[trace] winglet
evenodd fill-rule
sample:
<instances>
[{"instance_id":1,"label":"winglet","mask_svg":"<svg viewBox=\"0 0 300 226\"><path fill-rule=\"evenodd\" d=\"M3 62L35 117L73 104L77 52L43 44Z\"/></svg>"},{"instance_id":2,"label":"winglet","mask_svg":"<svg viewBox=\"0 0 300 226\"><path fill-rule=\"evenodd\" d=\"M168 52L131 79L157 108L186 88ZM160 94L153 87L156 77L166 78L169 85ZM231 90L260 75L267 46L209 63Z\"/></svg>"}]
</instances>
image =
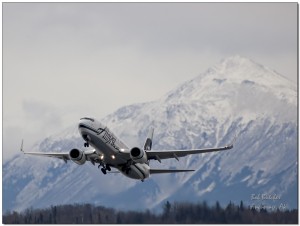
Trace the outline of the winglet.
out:
<instances>
[{"instance_id":1,"label":"winglet","mask_svg":"<svg viewBox=\"0 0 300 226\"><path fill-rule=\"evenodd\" d=\"M24 153L23 146L23 138L22 140L20 150L20 151Z\"/></svg>"}]
</instances>

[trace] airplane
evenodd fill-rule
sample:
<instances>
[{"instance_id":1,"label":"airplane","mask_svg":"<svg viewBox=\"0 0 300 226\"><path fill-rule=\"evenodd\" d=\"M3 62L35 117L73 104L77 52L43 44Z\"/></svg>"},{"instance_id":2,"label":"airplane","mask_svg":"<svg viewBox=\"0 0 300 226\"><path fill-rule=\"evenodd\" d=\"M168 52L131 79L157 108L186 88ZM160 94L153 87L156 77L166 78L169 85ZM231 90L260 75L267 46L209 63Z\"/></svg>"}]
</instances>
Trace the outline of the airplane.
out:
<instances>
[{"instance_id":1,"label":"airplane","mask_svg":"<svg viewBox=\"0 0 300 226\"><path fill-rule=\"evenodd\" d=\"M102 173L106 174L114 168L127 177L143 181L151 175L154 174L169 173L188 172L195 171L190 169L154 169L149 167L150 160L156 160L161 163L161 159L166 159L175 158L178 162L180 157L183 157L188 155L224 151L233 148L234 141L229 145L222 147L203 149L177 150L152 150L152 144L154 129L150 129L143 148L136 147L130 148L118 138L105 126L93 118L85 117L80 119L78 125L78 129L84 141L84 147L92 147L95 149L83 151L76 148L64 153L32 152L25 152L23 149L23 139L20 150L25 154L50 157L61 159L67 163L68 159L79 165L83 165L86 161L90 161L93 165L98 164L98 168L101 168Z\"/></svg>"}]
</instances>

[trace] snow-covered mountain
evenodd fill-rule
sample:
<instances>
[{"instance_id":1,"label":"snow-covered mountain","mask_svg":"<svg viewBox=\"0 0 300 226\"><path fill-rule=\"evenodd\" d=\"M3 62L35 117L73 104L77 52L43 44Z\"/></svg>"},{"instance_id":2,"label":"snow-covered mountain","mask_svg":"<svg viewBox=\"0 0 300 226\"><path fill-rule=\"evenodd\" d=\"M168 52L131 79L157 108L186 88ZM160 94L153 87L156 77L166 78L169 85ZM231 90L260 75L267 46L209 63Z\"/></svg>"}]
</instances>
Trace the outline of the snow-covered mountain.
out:
<instances>
[{"instance_id":1,"label":"snow-covered mountain","mask_svg":"<svg viewBox=\"0 0 300 226\"><path fill-rule=\"evenodd\" d=\"M163 168L172 168L195 169L193 173L154 175L144 182L131 180L119 174L104 175L94 166L88 163L82 166L70 162L66 164L60 160L27 156L20 154L3 164L3 210L22 210L29 207L44 207L57 204L88 202L117 208L146 209L155 208L165 201L183 200L196 202L205 200L212 204L217 200L222 204L226 204L230 201L237 202L243 201L249 205L286 205L291 208L297 207L297 94L297 86L271 69L239 56L235 56L226 59L195 78L179 86L156 101L122 107L102 120L111 130L129 145L142 145L150 126L155 126L153 149L174 149L199 148L220 146L230 143L237 135L237 140L233 149L225 152L190 156L177 160L163 160L162 164L154 161L150 165ZM83 149L83 142L77 131L77 126L75 125L60 133L47 138L34 146L31 150L58 151L68 151L75 146ZM269 200L276 195L277 200ZM255 200L253 194L260 198Z\"/></svg>"}]
</instances>

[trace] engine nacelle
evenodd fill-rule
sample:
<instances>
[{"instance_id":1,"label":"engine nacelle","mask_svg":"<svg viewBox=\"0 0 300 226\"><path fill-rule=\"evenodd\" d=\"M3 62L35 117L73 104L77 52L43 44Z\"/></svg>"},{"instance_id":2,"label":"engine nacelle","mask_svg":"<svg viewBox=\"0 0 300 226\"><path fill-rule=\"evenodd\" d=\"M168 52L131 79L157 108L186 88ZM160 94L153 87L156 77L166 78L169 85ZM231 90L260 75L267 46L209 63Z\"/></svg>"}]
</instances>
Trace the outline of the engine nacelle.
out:
<instances>
[{"instance_id":1,"label":"engine nacelle","mask_svg":"<svg viewBox=\"0 0 300 226\"><path fill-rule=\"evenodd\" d=\"M83 151L81 151L77 149L73 149L69 152L69 156L71 160L79 165L81 165L85 163L86 161L86 156Z\"/></svg>"},{"instance_id":2,"label":"engine nacelle","mask_svg":"<svg viewBox=\"0 0 300 226\"><path fill-rule=\"evenodd\" d=\"M148 159L147 158L146 152L137 147L133 147L135 148L132 148L130 152L130 156L133 161L137 163L146 163Z\"/></svg>"}]
</instances>

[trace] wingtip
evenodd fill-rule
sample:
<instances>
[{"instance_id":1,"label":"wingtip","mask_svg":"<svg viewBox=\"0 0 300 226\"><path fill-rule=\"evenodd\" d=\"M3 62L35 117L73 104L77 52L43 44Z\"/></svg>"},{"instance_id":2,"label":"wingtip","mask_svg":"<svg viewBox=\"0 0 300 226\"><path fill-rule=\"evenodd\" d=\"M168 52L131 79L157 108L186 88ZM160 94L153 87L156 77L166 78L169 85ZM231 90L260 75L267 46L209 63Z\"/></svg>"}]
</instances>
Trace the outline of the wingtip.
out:
<instances>
[{"instance_id":1,"label":"wingtip","mask_svg":"<svg viewBox=\"0 0 300 226\"><path fill-rule=\"evenodd\" d=\"M22 140L20 150L20 151L24 153L23 146L23 138Z\"/></svg>"},{"instance_id":2,"label":"wingtip","mask_svg":"<svg viewBox=\"0 0 300 226\"><path fill-rule=\"evenodd\" d=\"M232 149L233 147L233 143L229 145L228 144L227 149Z\"/></svg>"}]
</instances>

